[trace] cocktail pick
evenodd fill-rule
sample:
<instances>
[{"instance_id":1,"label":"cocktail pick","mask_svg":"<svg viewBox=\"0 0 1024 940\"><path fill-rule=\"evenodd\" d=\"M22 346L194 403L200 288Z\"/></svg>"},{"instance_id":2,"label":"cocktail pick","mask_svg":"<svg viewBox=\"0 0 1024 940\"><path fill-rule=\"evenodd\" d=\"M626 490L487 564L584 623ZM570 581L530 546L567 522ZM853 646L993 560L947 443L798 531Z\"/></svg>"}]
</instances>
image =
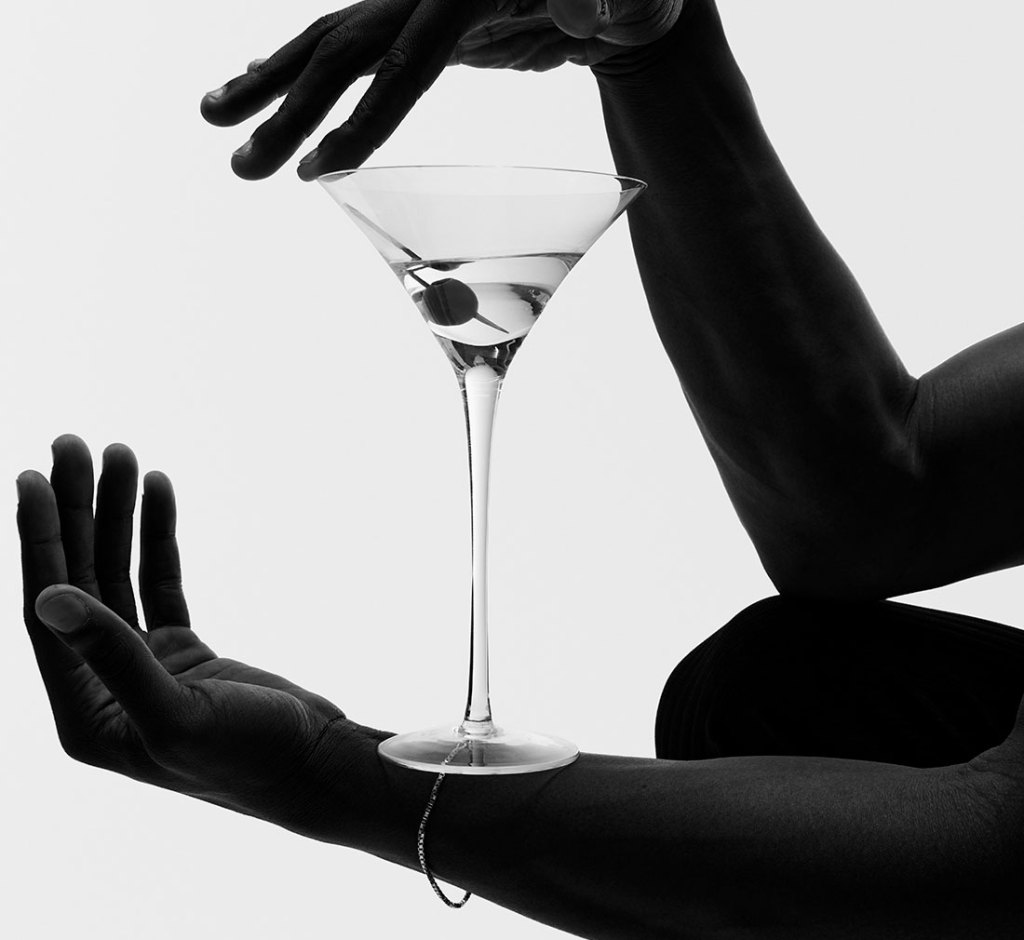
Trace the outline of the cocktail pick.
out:
<instances>
[{"instance_id":1,"label":"cocktail pick","mask_svg":"<svg viewBox=\"0 0 1024 940\"><path fill-rule=\"evenodd\" d=\"M466 283L454 278L445 278L433 283L427 282L410 269L405 272L425 287L421 299L432 322L441 326L458 326L475 319L505 334L510 332L479 313L479 300L475 292ZM385 238L415 261L423 261L422 257L395 238L350 204L346 209L379 235ZM437 270L453 270L457 265L431 264Z\"/></svg>"}]
</instances>

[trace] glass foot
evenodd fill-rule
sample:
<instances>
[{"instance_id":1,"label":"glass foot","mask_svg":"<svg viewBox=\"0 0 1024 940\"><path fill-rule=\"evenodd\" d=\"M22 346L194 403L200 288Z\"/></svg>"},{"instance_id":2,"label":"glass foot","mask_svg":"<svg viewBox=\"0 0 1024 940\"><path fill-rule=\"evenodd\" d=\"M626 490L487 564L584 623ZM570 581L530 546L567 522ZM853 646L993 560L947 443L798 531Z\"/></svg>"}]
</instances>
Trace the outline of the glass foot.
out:
<instances>
[{"instance_id":1,"label":"glass foot","mask_svg":"<svg viewBox=\"0 0 1024 940\"><path fill-rule=\"evenodd\" d=\"M575 744L559 738L530 732L507 731L487 723L479 723L479 727L468 731L469 721L457 727L449 726L396 735L380 743L378 750L382 757L407 768L438 773L489 775L498 774L516 774L545 771L570 764L578 757L579 751Z\"/></svg>"}]
</instances>

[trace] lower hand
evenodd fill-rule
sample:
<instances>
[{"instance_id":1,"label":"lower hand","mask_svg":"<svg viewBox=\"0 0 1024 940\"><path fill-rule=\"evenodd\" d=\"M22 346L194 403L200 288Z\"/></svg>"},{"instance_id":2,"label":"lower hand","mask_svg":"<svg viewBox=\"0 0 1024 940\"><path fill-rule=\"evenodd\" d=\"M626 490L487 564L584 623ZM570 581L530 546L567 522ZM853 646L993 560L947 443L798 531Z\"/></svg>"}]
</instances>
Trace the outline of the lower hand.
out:
<instances>
[{"instance_id":1,"label":"lower hand","mask_svg":"<svg viewBox=\"0 0 1024 940\"><path fill-rule=\"evenodd\" d=\"M177 543L175 499L169 478L157 471L146 474L142 507L139 588L147 629L141 629L129 572L138 471L135 455L121 444L106 449L93 512L93 460L84 442L68 434L54 442L51 481L31 470L18 478L18 523L22 547L25 620L64 748L75 759L314 835L324 797L330 793L332 821L343 823L346 811L359 815L363 777L376 768L375 746L385 735L349 722L337 705L276 675L215 654L192 629L183 592ZM330 729L330 748L322 741Z\"/></svg>"},{"instance_id":2,"label":"lower hand","mask_svg":"<svg viewBox=\"0 0 1024 940\"><path fill-rule=\"evenodd\" d=\"M597 65L631 48L646 45L666 34L678 18L685 0L366 0L321 18L267 59L254 61L246 72L203 98L200 110L208 122L222 126L235 125L259 112L282 96L286 96L275 114L261 125L231 159L234 172L245 179L260 179L275 173L316 129L346 89L360 76L375 73L375 78L349 118L300 161L297 174L306 181L333 170L360 166L391 134L448 64L541 71L564 64Z\"/></svg>"}]
</instances>

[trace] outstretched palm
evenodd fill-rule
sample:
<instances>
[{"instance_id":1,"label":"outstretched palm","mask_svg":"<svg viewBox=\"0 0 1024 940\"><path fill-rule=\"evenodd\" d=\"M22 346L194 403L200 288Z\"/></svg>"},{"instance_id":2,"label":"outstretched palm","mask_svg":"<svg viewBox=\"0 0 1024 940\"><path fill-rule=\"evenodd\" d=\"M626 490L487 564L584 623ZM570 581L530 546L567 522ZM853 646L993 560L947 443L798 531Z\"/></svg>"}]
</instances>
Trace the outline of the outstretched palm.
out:
<instances>
[{"instance_id":1,"label":"outstretched palm","mask_svg":"<svg viewBox=\"0 0 1024 940\"><path fill-rule=\"evenodd\" d=\"M353 745L369 750L382 735L347 722L338 707L274 674L217 655L192 631L183 592L175 530L176 510L171 482L160 472L146 475L140 532L140 594L148 630L140 628L129 572L138 472L134 454L121 444L106 449L93 515L93 478L90 452L80 439L68 435L55 441L52 480L28 470L18 480L26 622L65 750L76 759L286 825L295 824L307 788L314 787L312 761L323 731L339 721L349 728Z\"/></svg>"}]
</instances>

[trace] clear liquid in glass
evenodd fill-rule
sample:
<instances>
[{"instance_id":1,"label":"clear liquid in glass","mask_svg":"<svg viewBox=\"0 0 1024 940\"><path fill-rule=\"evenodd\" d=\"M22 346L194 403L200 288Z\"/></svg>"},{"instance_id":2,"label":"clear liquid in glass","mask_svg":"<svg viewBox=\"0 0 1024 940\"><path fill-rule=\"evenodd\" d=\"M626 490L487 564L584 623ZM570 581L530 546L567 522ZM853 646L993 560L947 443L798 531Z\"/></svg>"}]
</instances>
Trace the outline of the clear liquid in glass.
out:
<instances>
[{"instance_id":1,"label":"clear liquid in glass","mask_svg":"<svg viewBox=\"0 0 1024 940\"><path fill-rule=\"evenodd\" d=\"M480 364L489 366L503 376L516 352L544 309L555 290L580 259L581 254L561 253L542 253L491 258L415 260L390 265L459 374Z\"/></svg>"}]
</instances>

